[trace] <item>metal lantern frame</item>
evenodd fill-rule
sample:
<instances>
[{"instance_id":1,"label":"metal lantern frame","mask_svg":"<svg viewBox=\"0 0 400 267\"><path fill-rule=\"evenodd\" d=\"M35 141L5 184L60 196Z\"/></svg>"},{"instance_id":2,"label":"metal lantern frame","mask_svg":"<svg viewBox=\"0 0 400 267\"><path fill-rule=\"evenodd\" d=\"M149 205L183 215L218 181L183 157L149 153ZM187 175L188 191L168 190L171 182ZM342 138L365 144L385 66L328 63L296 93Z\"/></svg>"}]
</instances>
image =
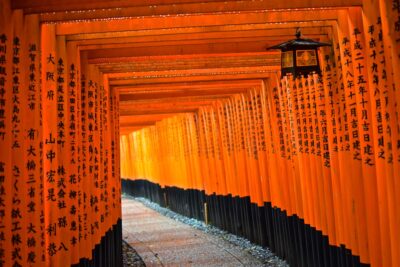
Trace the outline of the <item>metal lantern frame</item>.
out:
<instances>
[{"instance_id":1,"label":"metal lantern frame","mask_svg":"<svg viewBox=\"0 0 400 267\"><path fill-rule=\"evenodd\" d=\"M291 40L268 48L268 50L275 49L281 50L281 73L282 77L288 75L286 74L291 74L295 77L302 76L300 75L306 76L311 73L316 73L321 74L320 63L319 65L318 48L320 47L327 46L331 46L331 44L327 43L318 42L311 39L305 39L301 38L301 34L298 30L296 34L296 39Z\"/></svg>"}]
</instances>

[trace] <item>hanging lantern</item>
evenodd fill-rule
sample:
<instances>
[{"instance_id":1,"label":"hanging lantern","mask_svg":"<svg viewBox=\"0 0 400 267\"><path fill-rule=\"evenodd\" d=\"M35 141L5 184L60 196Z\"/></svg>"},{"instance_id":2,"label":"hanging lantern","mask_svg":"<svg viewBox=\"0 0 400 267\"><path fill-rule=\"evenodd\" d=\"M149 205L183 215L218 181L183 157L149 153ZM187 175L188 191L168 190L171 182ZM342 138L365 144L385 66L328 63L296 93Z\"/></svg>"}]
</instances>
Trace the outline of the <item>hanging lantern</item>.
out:
<instances>
[{"instance_id":1,"label":"hanging lantern","mask_svg":"<svg viewBox=\"0 0 400 267\"><path fill-rule=\"evenodd\" d=\"M305 39L301 38L301 33L299 29L296 32L296 39L291 40L268 48L268 49L278 49L282 51L281 58L281 71L282 77L290 73L295 77L302 75L306 76L311 73L316 73L320 74L321 70L320 69L318 55L318 47L327 46L331 46L331 44L318 42L314 41L310 39Z\"/></svg>"}]
</instances>

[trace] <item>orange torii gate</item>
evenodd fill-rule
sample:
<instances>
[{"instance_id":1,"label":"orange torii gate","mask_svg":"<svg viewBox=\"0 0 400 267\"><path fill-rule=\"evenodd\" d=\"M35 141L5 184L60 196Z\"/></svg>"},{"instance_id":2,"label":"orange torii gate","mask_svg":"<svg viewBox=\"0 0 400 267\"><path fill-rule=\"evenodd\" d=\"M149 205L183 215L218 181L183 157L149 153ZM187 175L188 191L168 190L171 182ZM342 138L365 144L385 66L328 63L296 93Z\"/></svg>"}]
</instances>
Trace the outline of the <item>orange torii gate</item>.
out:
<instances>
[{"instance_id":1,"label":"orange torii gate","mask_svg":"<svg viewBox=\"0 0 400 267\"><path fill-rule=\"evenodd\" d=\"M291 264L301 266L344 266L368 264L375 266L400 266L400 252L397 238L400 234L400 195L399 172L400 129L399 20L400 10L398 0L258 1L166 1L152 0L148 3L126 0L110 1L100 0L76 1L0 0L0 266L53 266L74 265L119 266L121 250L120 176L124 177L125 190L140 195L144 187L150 198L188 216L203 219L261 245L268 246ZM286 40L297 27L304 28L303 33L311 38L331 42L334 48L319 51L322 75L297 78L287 77L279 78L279 53L264 51L267 46Z\"/></svg>"}]
</instances>

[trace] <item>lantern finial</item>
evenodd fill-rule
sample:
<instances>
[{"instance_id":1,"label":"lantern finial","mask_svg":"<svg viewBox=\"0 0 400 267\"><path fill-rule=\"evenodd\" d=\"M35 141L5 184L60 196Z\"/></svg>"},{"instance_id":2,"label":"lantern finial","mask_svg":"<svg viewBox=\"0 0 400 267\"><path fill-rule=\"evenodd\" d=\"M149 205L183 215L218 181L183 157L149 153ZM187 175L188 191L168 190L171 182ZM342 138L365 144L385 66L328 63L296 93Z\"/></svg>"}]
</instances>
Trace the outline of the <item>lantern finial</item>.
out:
<instances>
[{"instance_id":1,"label":"lantern finial","mask_svg":"<svg viewBox=\"0 0 400 267\"><path fill-rule=\"evenodd\" d=\"M302 34L301 33L300 27L299 26L296 30L296 34L295 35L297 39L300 39Z\"/></svg>"}]
</instances>

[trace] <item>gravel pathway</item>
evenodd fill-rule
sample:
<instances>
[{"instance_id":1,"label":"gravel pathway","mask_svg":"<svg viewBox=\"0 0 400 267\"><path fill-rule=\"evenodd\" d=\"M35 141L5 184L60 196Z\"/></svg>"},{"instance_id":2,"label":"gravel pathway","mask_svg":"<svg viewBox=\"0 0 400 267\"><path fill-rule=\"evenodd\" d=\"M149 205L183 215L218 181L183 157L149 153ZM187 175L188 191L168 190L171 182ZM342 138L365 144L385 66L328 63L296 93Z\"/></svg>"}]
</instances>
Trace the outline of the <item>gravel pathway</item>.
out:
<instances>
[{"instance_id":1,"label":"gravel pathway","mask_svg":"<svg viewBox=\"0 0 400 267\"><path fill-rule=\"evenodd\" d=\"M132 248L129 244L124 241L123 241L122 245L123 255L123 266L126 267L144 267L146 266L144 263L142 259L138 254L135 249Z\"/></svg>"},{"instance_id":2,"label":"gravel pathway","mask_svg":"<svg viewBox=\"0 0 400 267\"><path fill-rule=\"evenodd\" d=\"M245 239L226 232L197 220L180 215L143 198L134 198L123 194L123 236L125 241L135 248L147 266L273 266L284 267L288 266L286 262L280 259L269 250L253 244ZM139 265L126 265L129 266L141 266Z\"/></svg>"}]
</instances>

